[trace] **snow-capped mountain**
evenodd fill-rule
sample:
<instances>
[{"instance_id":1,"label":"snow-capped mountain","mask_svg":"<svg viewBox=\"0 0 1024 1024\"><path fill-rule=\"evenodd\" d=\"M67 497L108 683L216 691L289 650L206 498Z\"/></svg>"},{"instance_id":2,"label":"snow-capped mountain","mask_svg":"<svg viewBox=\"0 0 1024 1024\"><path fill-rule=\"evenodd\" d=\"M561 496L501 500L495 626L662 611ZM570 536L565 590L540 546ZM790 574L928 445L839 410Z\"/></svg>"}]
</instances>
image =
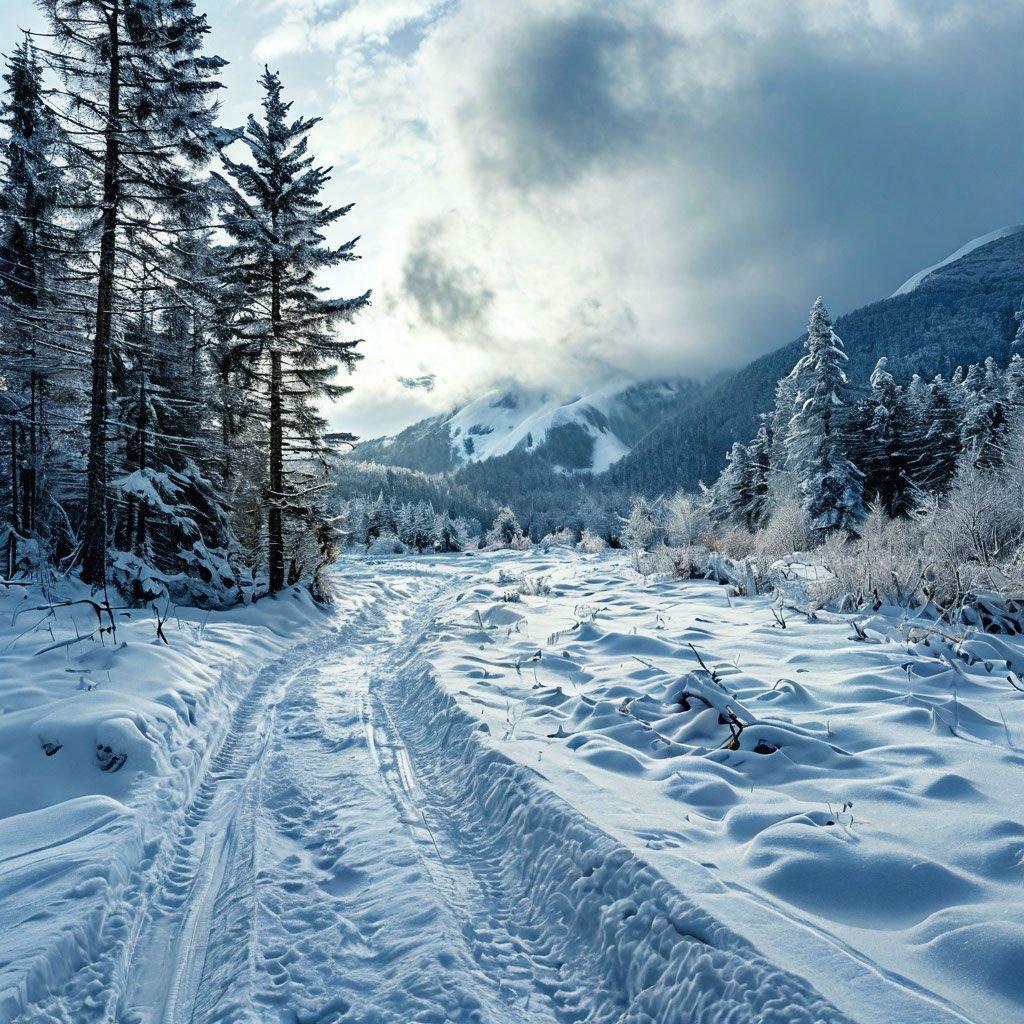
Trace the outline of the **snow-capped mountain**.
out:
<instances>
[{"instance_id":1,"label":"snow-capped mountain","mask_svg":"<svg viewBox=\"0 0 1024 1024\"><path fill-rule=\"evenodd\" d=\"M602 473L627 454L643 435L677 408L680 399L695 387L691 382L675 379L643 382L620 381L568 400L543 392L514 387L492 390L477 399L442 416L420 421L394 437L371 440L358 446L355 455L358 459L437 472L452 471L471 462L485 461L517 451L534 455L540 460L564 472Z\"/></svg>"},{"instance_id":2,"label":"snow-capped mountain","mask_svg":"<svg viewBox=\"0 0 1024 1024\"><path fill-rule=\"evenodd\" d=\"M998 229L971 240L941 261L915 273L896 290L891 297L895 297L908 294L916 289L933 273L956 262L989 243L1005 237L1019 233L1024 230L1024 225L1015 225Z\"/></svg>"},{"instance_id":3,"label":"snow-capped mountain","mask_svg":"<svg viewBox=\"0 0 1024 1024\"><path fill-rule=\"evenodd\" d=\"M1024 291L1024 226L999 229L968 242L945 259L914 274L892 296L837 317L835 329L846 345L849 379L866 381L880 355L889 358L889 370L902 382L916 373L927 380L939 372L949 377L958 365L965 366L993 356L1001 365L1009 359ZM664 493L715 479L734 440L748 441L757 430L758 416L772 408L777 381L788 373L804 350L802 337L760 357L734 373L721 376L682 400L677 411L655 426L609 473L610 483L629 492Z\"/></svg>"}]
</instances>

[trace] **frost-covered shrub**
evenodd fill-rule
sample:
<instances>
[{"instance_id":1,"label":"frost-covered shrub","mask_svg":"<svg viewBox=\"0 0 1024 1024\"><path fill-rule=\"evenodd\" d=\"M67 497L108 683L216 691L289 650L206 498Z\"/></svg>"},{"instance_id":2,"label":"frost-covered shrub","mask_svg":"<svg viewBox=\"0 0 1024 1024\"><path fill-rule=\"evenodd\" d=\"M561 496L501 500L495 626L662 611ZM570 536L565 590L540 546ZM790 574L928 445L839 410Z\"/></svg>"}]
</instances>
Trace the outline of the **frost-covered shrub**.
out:
<instances>
[{"instance_id":1,"label":"frost-covered shrub","mask_svg":"<svg viewBox=\"0 0 1024 1024\"><path fill-rule=\"evenodd\" d=\"M662 510L657 503L649 503L643 496L638 496L633 499L629 514L622 522L620 537L623 546L633 551L646 551L664 542L665 531L662 519Z\"/></svg>"},{"instance_id":2,"label":"frost-covered shrub","mask_svg":"<svg viewBox=\"0 0 1024 1024\"><path fill-rule=\"evenodd\" d=\"M790 499L778 507L765 527L756 537L755 552L760 562L766 565L795 552L806 550L812 541L805 521L802 509L796 500Z\"/></svg>"},{"instance_id":3,"label":"frost-covered shrub","mask_svg":"<svg viewBox=\"0 0 1024 1024\"><path fill-rule=\"evenodd\" d=\"M689 545L684 547L667 549L662 557L668 560L669 570L674 577L681 579L701 579L707 575L710 565L710 553L707 547L700 545Z\"/></svg>"},{"instance_id":4,"label":"frost-covered shrub","mask_svg":"<svg viewBox=\"0 0 1024 1024\"><path fill-rule=\"evenodd\" d=\"M664 516L665 537L668 544L674 547L686 547L702 543L713 534L713 526L706 502L702 497L680 491L665 503Z\"/></svg>"},{"instance_id":5,"label":"frost-covered shrub","mask_svg":"<svg viewBox=\"0 0 1024 1024\"><path fill-rule=\"evenodd\" d=\"M578 544L578 548L589 553L596 554L604 552L608 547L607 542L600 535L593 533L590 529L585 528L582 533L581 538Z\"/></svg>"},{"instance_id":6,"label":"frost-covered shrub","mask_svg":"<svg viewBox=\"0 0 1024 1024\"><path fill-rule=\"evenodd\" d=\"M912 520L890 518L879 507L872 507L862 524L860 537L851 539L840 533L831 534L813 553L817 561L828 570L832 578L825 590L828 602L840 601L855 607L867 602L907 605L918 599L927 564L926 538L921 524Z\"/></svg>"},{"instance_id":7,"label":"frost-covered shrub","mask_svg":"<svg viewBox=\"0 0 1024 1024\"><path fill-rule=\"evenodd\" d=\"M548 577L543 575L528 578L519 584L516 591L518 595L527 596L546 596L550 595L552 589L548 581Z\"/></svg>"},{"instance_id":8,"label":"frost-covered shrub","mask_svg":"<svg viewBox=\"0 0 1024 1024\"><path fill-rule=\"evenodd\" d=\"M146 604L166 598L178 605L217 609L252 601L263 581L256 579L250 571L221 551L211 551L197 542L192 550L182 553L182 563L188 567L187 571L172 573L160 572L150 560L131 552L113 551L110 567L111 582L124 597L134 604Z\"/></svg>"},{"instance_id":9,"label":"frost-covered shrub","mask_svg":"<svg viewBox=\"0 0 1024 1024\"><path fill-rule=\"evenodd\" d=\"M135 471L111 481L111 491L117 496L120 510L114 530L114 549L111 553L111 581L129 601L146 603L166 594L176 603L208 608L223 608L252 598L255 585L251 570L241 562L242 548L210 483L195 464L187 461L182 470L149 468Z\"/></svg>"},{"instance_id":10,"label":"frost-covered shrub","mask_svg":"<svg viewBox=\"0 0 1024 1024\"><path fill-rule=\"evenodd\" d=\"M406 553L407 549L405 545L395 533L383 533L371 541L367 548L367 554L374 556L382 556Z\"/></svg>"},{"instance_id":11,"label":"frost-covered shrub","mask_svg":"<svg viewBox=\"0 0 1024 1024\"><path fill-rule=\"evenodd\" d=\"M522 529L514 513L510 507L506 506L500 509L491 530L487 534L486 541L488 546L502 548L522 549L529 546L529 541L525 539Z\"/></svg>"},{"instance_id":12,"label":"frost-covered shrub","mask_svg":"<svg viewBox=\"0 0 1024 1024\"><path fill-rule=\"evenodd\" d=\"M1024 538L1024 508L1021 503L1021 489L1008 480L1007 476L964 465L958 471L948 495L940 502L932 501L925 509L924 520L931 545L952 565L975 563L981 566L993 566L1002 561L1009 561Z\"/></svg>"},{"instance_id":13,"label":"frost-covered shrub","mask_svg":"<svg viewBox=\"0 0 1024 1024\"><path fill-rule=\"evenodd\" d=\"M729 558L735 560L743 560L754 554L756 542L755 534L743 529L734 529L723 532L708 546L720 551Z\"/></svg>"},{"instance_id":14,"label":"frost-covered shrub","mask_svg":"<svg viewBox=\"0 0 1024 1024\"><path fill-rule=\"evenodd\" d=\"M567 528L562 528L560 530L546 534L540 541L541 546L546 547L552 546L559 547L571 547L575 546L575 532Z\"/></svg>"}]
</instances>

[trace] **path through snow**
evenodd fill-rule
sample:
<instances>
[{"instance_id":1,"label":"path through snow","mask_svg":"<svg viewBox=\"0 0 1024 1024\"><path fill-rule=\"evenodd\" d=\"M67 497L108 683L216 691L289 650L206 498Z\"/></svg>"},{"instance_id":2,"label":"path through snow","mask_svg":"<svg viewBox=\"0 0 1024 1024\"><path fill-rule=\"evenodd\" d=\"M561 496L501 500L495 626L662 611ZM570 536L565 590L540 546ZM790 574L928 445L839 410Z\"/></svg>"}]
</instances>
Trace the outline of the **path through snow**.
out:
<instances>
[{"instance_id":1,"label":"path through snow","mask_svg":"<svg viewBox=\"0 0 1024 1024\"><path fill-rule=\"evenodd\" d=\"M438 686L421 651L439 610L449 609L480 570L472 561L447 560L421 567L363 568L376 579L378 598L346 623L259 675L234 709L229 730L161 842L154 842L100 930L102 955L34 1001L20 1020L120 1024L415 1022L582 1022L753 1021L793 1024L846 1020L800 980L769 965L747 944L687 901L653 871L549 791L533 773L478 741L476 724Z\"/></svg>"}]
</instances>

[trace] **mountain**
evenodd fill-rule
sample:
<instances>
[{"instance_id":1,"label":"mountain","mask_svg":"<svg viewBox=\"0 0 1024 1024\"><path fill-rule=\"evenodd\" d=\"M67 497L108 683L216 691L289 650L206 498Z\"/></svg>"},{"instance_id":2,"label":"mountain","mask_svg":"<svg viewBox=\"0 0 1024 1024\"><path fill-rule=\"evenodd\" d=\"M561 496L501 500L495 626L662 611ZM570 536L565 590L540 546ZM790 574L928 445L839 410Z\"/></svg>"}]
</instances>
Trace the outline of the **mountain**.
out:
<instances>
[{"instance_id":1,"label":"mountain","mask_svg":"<svg viewBox=\"0 0 1024 1024\"><path fill-rule=\"evenodd\" d=\"M486 462L516 453L540 465L568 475L603 473L624 456L657 423L675 411L683 399L698 388L694 383L676 379L614 383L567 401L543 392L517 388L490 391L472 402L443 415L420 421L393 437L375 439L358 445L353 456L357 460L438 473L454 472L473 463Z\"/></svg>"},{"instance_id":2,"label":"mountain","mask_svg":"<svg viewBox=\"0 0 1024 1024\"><path fill-rule=\"evenodd\" d=\"M839 317L834 325L849 354L848 376L855 388L864 387L879 356L889 356L889 370L904 381L916 373L927 378L941 372L948 377L958 366L980 361L991 355L1005 364L1017 326L1014 315L1024 301L1024 227L1000 229L966 245L945 260L914 275L894 295ZM674 414L660 422L597 482L632 492L655 494L696 487L700 480L713 481L724 464L726 452L735 440L748 440L756 430L758 414L772 409L776 381L789 372L802 353L803 336L684 397Z\"/></svg>"}]
</instances>

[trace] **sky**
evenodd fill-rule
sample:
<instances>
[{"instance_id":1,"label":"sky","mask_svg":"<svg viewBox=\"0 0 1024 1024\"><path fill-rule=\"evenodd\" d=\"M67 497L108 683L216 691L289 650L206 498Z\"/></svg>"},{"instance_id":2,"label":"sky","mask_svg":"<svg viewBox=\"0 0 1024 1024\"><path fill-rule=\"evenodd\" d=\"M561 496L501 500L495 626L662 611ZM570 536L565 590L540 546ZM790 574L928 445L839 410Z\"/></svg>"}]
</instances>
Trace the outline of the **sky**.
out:
<instances>
[{"instance_id":1,"label":"sky","mask_svg":"<svg viewBox=\"0 0 1024 1024\"><path fill-rule=\"evenodd\" d=\"M888 295L910 275L991 229L1024 221L1024 0L247 0L199 0L212 25L211 48L228 60L222 120L237 125L259 102L255 81L264 63L280 71L297 113L324 117L311 140L320 161L335 168L328 201L354 205L336 239L360 235L361 262L340 267L328 283L341 296L373 289L373 307L347 333L365 339L351 394L331 410L332 425L371 438L509 381L571 395L619 377L707 376L782 345L802 332L811 302L820 293L836 314ZM35 21L29 0L1 0L0 39Z\"/></svg>"}]
</instances>

